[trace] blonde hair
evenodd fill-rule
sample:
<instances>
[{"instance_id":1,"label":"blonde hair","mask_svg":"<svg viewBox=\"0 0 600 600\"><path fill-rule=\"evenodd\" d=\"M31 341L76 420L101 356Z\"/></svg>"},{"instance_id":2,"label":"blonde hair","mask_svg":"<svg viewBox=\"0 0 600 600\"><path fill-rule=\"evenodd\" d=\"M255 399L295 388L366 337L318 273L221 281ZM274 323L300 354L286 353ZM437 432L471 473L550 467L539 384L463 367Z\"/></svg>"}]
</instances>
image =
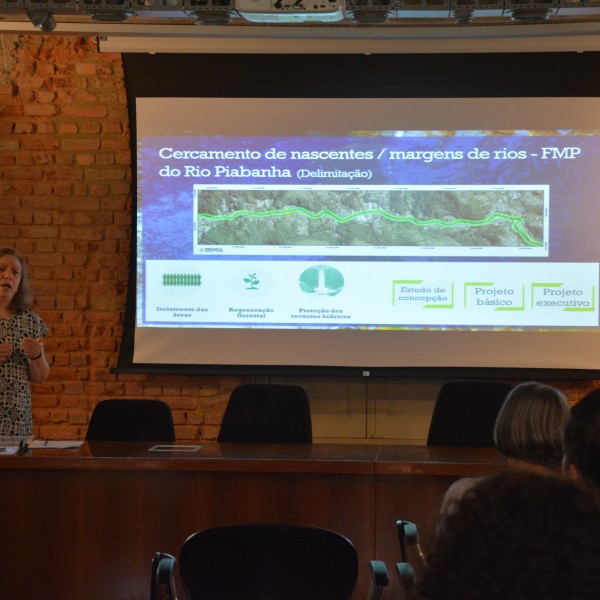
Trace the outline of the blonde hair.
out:
<instances>
[{"instance_id":1,"label":"blonde hair","mask_svg":"<svg viewBox=\"0 0 600 600\"><path fill-rule=\"evenodd\" d=\"M517 459L536 465L551 467L560 467L563 451L563 432L569 413L568 404L562 392L554 387L536 382L526 382L515 387L510 391L499 412L494 429L494 439L497 449L507 458Z\"/></svg>"}]
</instances>

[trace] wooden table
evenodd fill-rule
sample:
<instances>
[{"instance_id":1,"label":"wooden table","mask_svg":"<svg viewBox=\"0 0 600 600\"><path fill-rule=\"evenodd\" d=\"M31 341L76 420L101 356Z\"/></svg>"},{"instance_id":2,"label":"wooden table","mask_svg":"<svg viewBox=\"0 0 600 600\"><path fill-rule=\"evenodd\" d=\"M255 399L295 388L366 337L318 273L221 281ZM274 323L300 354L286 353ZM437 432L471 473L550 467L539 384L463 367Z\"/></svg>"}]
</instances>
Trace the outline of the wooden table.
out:
<instances>
[{"instance_id":1,"label":"wooden table","mask_svg":"<svg viewBox=\"0 0 600 600\"><path fill-rule=\"evenodd\" d=\"M369 582L368 560L377 559L387 562L391 583L384 596L390 599L402 597L393 568L400 558L395 522L399 518L416 522L425 546L443 494L451 482L460 477L484 475L503 468L504 462L495 450L395 446L322 444L304 445L255 445L204 443L197 452L150 452L151 443L86 443L78 450L32 450L24 456L0 457L0 532L2 597L37 600L148 600L151 558L156 550L178 555L183 541L194 531L221 524L239 522L285 522L327 527L350 537L359 552L360 572L354 599L366 598Z\"/></svg>"}]
</instances>

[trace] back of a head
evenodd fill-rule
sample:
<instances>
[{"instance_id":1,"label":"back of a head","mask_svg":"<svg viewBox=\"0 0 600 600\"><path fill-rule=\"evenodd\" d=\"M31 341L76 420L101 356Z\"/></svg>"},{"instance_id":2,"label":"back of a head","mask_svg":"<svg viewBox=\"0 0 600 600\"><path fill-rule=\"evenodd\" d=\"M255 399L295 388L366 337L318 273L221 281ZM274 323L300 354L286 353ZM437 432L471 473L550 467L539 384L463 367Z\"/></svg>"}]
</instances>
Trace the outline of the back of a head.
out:
<instances>
[{"instance_id":1,"label":"back of a head","mask_svg":"<svg viewBox=\"0 0 600 600\"><path fill-rule=\"evenodd\" d=\"M589 393L571 408L569 418L565 427L564 438L564 458L565 466L573 465L585 483L593 489L600 491L600 388Z\"/></svg>"},{"instance_id":2,"label":"back of a head","mask_svg":"<svg viewBox=\"0 0 600 600\"><path fill-rule=\"evenodd\" d=\"M568 415L568 403L561 391L554 387L536 382L527 382L516 386L510 391L499 412L494 429L494 438L497 448L503 456L532 464L548 467L559 467L562 461L564 428Z\"/></svg>"},{"instance_id":3,"label":"back of a head","mask_svg":"<svg viewBox=\"0 0 600 600\"><path fill-rule=\"evenodd\" d=\"M420 591L422 598L429 600L531 600L538 597L547 600L594 600L600 597L600 571L598 564L600 553L600 509L595 496L568 479L559 475L510 470L496 476L483 479L463 496L451 514L445 515L428 557L429 568L423 578Z\"/></svg>"}]
</instances>

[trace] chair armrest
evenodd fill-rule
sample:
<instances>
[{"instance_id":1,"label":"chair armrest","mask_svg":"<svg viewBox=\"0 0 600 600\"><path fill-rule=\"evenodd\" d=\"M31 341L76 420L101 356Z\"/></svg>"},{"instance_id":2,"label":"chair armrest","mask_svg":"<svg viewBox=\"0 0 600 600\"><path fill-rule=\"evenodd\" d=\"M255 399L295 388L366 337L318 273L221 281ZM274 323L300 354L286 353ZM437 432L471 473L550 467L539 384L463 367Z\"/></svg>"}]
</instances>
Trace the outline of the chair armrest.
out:
<instances>
[{"instance_id":1,"label":"chair armrest","mask_svg":"<svg viewBox=\"0 0 600 600\"><path fill-rule=\"evenodd\" d=\"M388 574L386 565L381 561L373 560L370 561L371 579L371 584L367 600L378 600L382 594L383 588L389 584Z\"/></svg>"},{"instance_id":2,"label":"chair armrest","mask_svg":"<svg viewBox=\"0 0 600 600\"><path fill-rule=\"evenodd\" d=\"M413 522L398 520L396 523L398 533L401 555L402 563L407 563L411 562L408 549L413 548L422 568L427 568L427 562L419 543L419 537L417 527Z\"/></svg>"},{"instance_id":3,"label":"chair armrest","mask_svg":"<svg viewBox=\"0 0 600 600\"><path fill-rule=\"evenodd\" d=\"M416 578L415 573L412 567L409 563L404 562L396 563L396 570L398 574L400 581L401 586L406 593L412 590L416 587Z\"/></svg>"},{"instance_id":4,"label":"chair armrest","mask_svg":"<svg viewBox=\"0 0 600 600\"><path fill-rule=\"evenodd\" d=\"M150 600L159 600L162 598L169 600L177 600L177 594L174 579L174 570L177 561L174 556L165 553L157 552L153 556L152 568L151 589Z\"/></svg>"}]
</instances>

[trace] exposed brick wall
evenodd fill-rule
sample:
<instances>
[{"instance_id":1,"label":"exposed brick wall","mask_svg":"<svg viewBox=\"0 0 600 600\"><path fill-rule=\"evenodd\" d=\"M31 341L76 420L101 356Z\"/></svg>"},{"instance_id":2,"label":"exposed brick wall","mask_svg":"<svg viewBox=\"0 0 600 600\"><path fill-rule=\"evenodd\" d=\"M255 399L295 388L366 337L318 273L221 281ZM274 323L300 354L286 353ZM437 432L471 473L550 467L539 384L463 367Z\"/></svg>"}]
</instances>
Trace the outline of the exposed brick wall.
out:
<instances>
[{"instance_id":1,"label":"exposed brick wall","mask_svg":"<svg viewBox=\"0 0 600 600\"><path fill-rule=\"evenodd\" d=\"M127 289L131 217L131 177L129 127L121 55L98 53L95 38L32 35L28 36L0 35L0 244L17 248L28 260L37 309L52 331L45 346L52 366L49 381L33 388L35 434L44 438L83 438L91 410L99 400L112 397L148 397L165 399L173 409L178 440L215 439L229 392L241 380L228 377L144 375L113 375L109 370L116 365Z\"/></svg>"},{"instance_id":2,"label":"exposed brick wall","mask_svg":"<svg viewBox=\"0 0 600 600\"><path fill-rule=\"evenodd\" d=\"M0 34L0 245L14 246L27 257L36 298L36 307L53 332L45 345L52 367L49 381L33 388L35 435L51 439L83 438L90 414L97 401L112 397L148 397L165 399L173 410L179 440L215 439L230 390L242 380L234 377L143 375L113 375L109 370L116 365L124 313L128 273L131 214L131 176L129 130L121 55L98 53L95 38L34 35L21 36ZM572 402L599 382L550 382L564 389Z\"/></svg>"}]
</instances>

